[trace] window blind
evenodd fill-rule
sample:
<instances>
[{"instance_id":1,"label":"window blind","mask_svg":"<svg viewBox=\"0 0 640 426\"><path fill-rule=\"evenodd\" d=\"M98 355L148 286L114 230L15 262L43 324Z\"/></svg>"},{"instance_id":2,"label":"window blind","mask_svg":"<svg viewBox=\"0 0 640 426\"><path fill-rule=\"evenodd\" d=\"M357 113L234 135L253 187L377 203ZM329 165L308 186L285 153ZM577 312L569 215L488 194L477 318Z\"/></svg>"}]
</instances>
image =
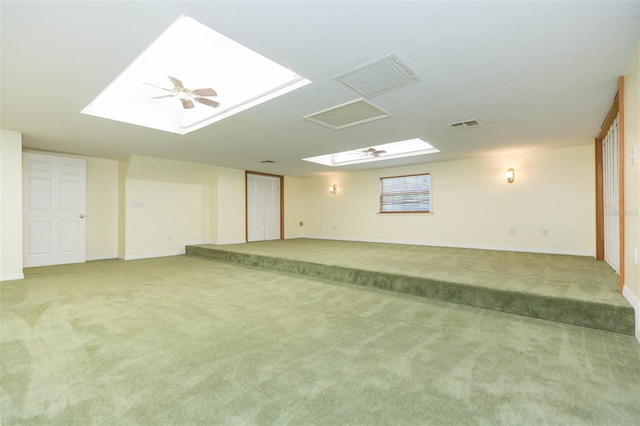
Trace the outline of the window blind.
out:
<instances>
[{"instance_id":1,"label":"window blind","mask_svg":"<svg viewBox=\"0 0 640 426\"><path fill-rule=\"evenodd\" d=\"M380 213L424 212L431 212L431 185L430 174L419 174L414 175L380 178Z\"/></svg>"}]
</instances>

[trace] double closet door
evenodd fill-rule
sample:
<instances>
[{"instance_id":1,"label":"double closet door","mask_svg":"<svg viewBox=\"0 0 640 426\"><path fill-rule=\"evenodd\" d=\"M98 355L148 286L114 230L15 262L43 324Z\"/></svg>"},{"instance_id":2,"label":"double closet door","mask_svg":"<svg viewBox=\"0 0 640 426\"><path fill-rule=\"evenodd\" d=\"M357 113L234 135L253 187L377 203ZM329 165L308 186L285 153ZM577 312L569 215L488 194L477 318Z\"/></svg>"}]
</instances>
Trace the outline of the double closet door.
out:
<instances>
[{"instance_id":1,"label":"double closet door","mask_svg":"<svg viewBox=\"0 0 640 426\"><path fill-rule=\"evenodd\" d=\"M247 172L246 177L247 209L247 242L282 239L282 177L269 175L255 174Z\"/></svg>"}]
</instances>

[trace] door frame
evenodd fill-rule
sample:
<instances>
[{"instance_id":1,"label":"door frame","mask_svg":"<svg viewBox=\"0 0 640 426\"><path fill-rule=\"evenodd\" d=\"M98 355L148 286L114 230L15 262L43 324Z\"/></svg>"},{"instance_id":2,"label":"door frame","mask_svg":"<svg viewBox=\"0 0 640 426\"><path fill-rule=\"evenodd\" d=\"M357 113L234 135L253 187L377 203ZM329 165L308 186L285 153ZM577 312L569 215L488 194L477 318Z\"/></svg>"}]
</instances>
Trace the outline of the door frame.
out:
<instances>
[{"instance_id":1,"label":"door frame","mask_svg":"<svg viewBox=\"0 0 640 426\"><path fill-rule=\"evenodd\" d=\"M596 181L595 183L596 195L596 260L604 260L604 210L603 187L603 156L602 151L603 145L603 141L617 115L619 130L618 137L619 173L618 177L619 187L619 263L620 275L619 286L621 294L625 283L625 241L624 237L625 227L624 164L624 76L618 77L618 89L611 107L603 123L600 131L598 135L595 139L595 173Z\"/></svg>"},{"instance_id":2,"label":"door frame","mask_svg":"<svg viewBox=\"0 0 640 426\"><path fill-rule=\"evenodd\" d=\"M248 210L248 175L253 175L266 176L271 177L278 178L280 182L280 240L284 240L284 176L260 172L249 171L245 171L245 242L249 242L248 239L248 223L249 219Z\"/></svg>"}]
</instances>

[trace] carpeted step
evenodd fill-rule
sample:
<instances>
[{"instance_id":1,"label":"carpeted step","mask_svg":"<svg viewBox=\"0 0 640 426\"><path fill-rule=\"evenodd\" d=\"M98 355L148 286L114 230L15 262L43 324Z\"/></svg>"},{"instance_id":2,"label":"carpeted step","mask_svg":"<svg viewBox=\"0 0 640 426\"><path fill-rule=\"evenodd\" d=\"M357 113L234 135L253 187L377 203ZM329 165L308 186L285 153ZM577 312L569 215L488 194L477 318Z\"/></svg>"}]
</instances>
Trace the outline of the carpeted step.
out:
<instances>
[{"instance_id":1,"label":"carpeted step","mask_svg":"<svg viewBox=\"0 0 640 426\"><path fill-rule=\"evenodd\" d=\"M552 297L523 292L508 291L407 275L369 271L368 270L253 254L241 253L214 248L210 246L186 246L186 254L222 261L263 268L270 270L304 275L420 296L448 302L552 321L634 336L634 309L630 306L621 306L557 297Z\"/></svg>"}]
</instances>

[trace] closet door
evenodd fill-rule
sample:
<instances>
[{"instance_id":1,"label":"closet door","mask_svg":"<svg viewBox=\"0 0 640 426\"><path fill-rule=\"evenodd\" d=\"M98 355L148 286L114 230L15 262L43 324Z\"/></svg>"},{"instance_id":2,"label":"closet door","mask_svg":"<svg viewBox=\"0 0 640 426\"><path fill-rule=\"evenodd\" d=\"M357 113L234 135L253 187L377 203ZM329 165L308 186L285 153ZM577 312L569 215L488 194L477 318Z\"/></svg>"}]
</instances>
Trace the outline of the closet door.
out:
<instances>
[{"instance_id":1,"label":"closet door","mask_svg":"<svg viewBox=\"0 0 640 426\"><path fill-rule=\"evenodd\" d=\"M616 118L607 133L603 141L603 193L604 215L604 260L620 275L620 202L619 179L619 133L618 118Z\"/></svg>"},{"instance_id":2,"label":"closet door","mask_svg":"<svg viewBox=\"0 0 640 426\"><path fill-rule=\"evenodd\" d=\"M281 177L247 173L247 242L255 241L272 240L280 239L281 235Z\"/></svg>"}]
</instances>

